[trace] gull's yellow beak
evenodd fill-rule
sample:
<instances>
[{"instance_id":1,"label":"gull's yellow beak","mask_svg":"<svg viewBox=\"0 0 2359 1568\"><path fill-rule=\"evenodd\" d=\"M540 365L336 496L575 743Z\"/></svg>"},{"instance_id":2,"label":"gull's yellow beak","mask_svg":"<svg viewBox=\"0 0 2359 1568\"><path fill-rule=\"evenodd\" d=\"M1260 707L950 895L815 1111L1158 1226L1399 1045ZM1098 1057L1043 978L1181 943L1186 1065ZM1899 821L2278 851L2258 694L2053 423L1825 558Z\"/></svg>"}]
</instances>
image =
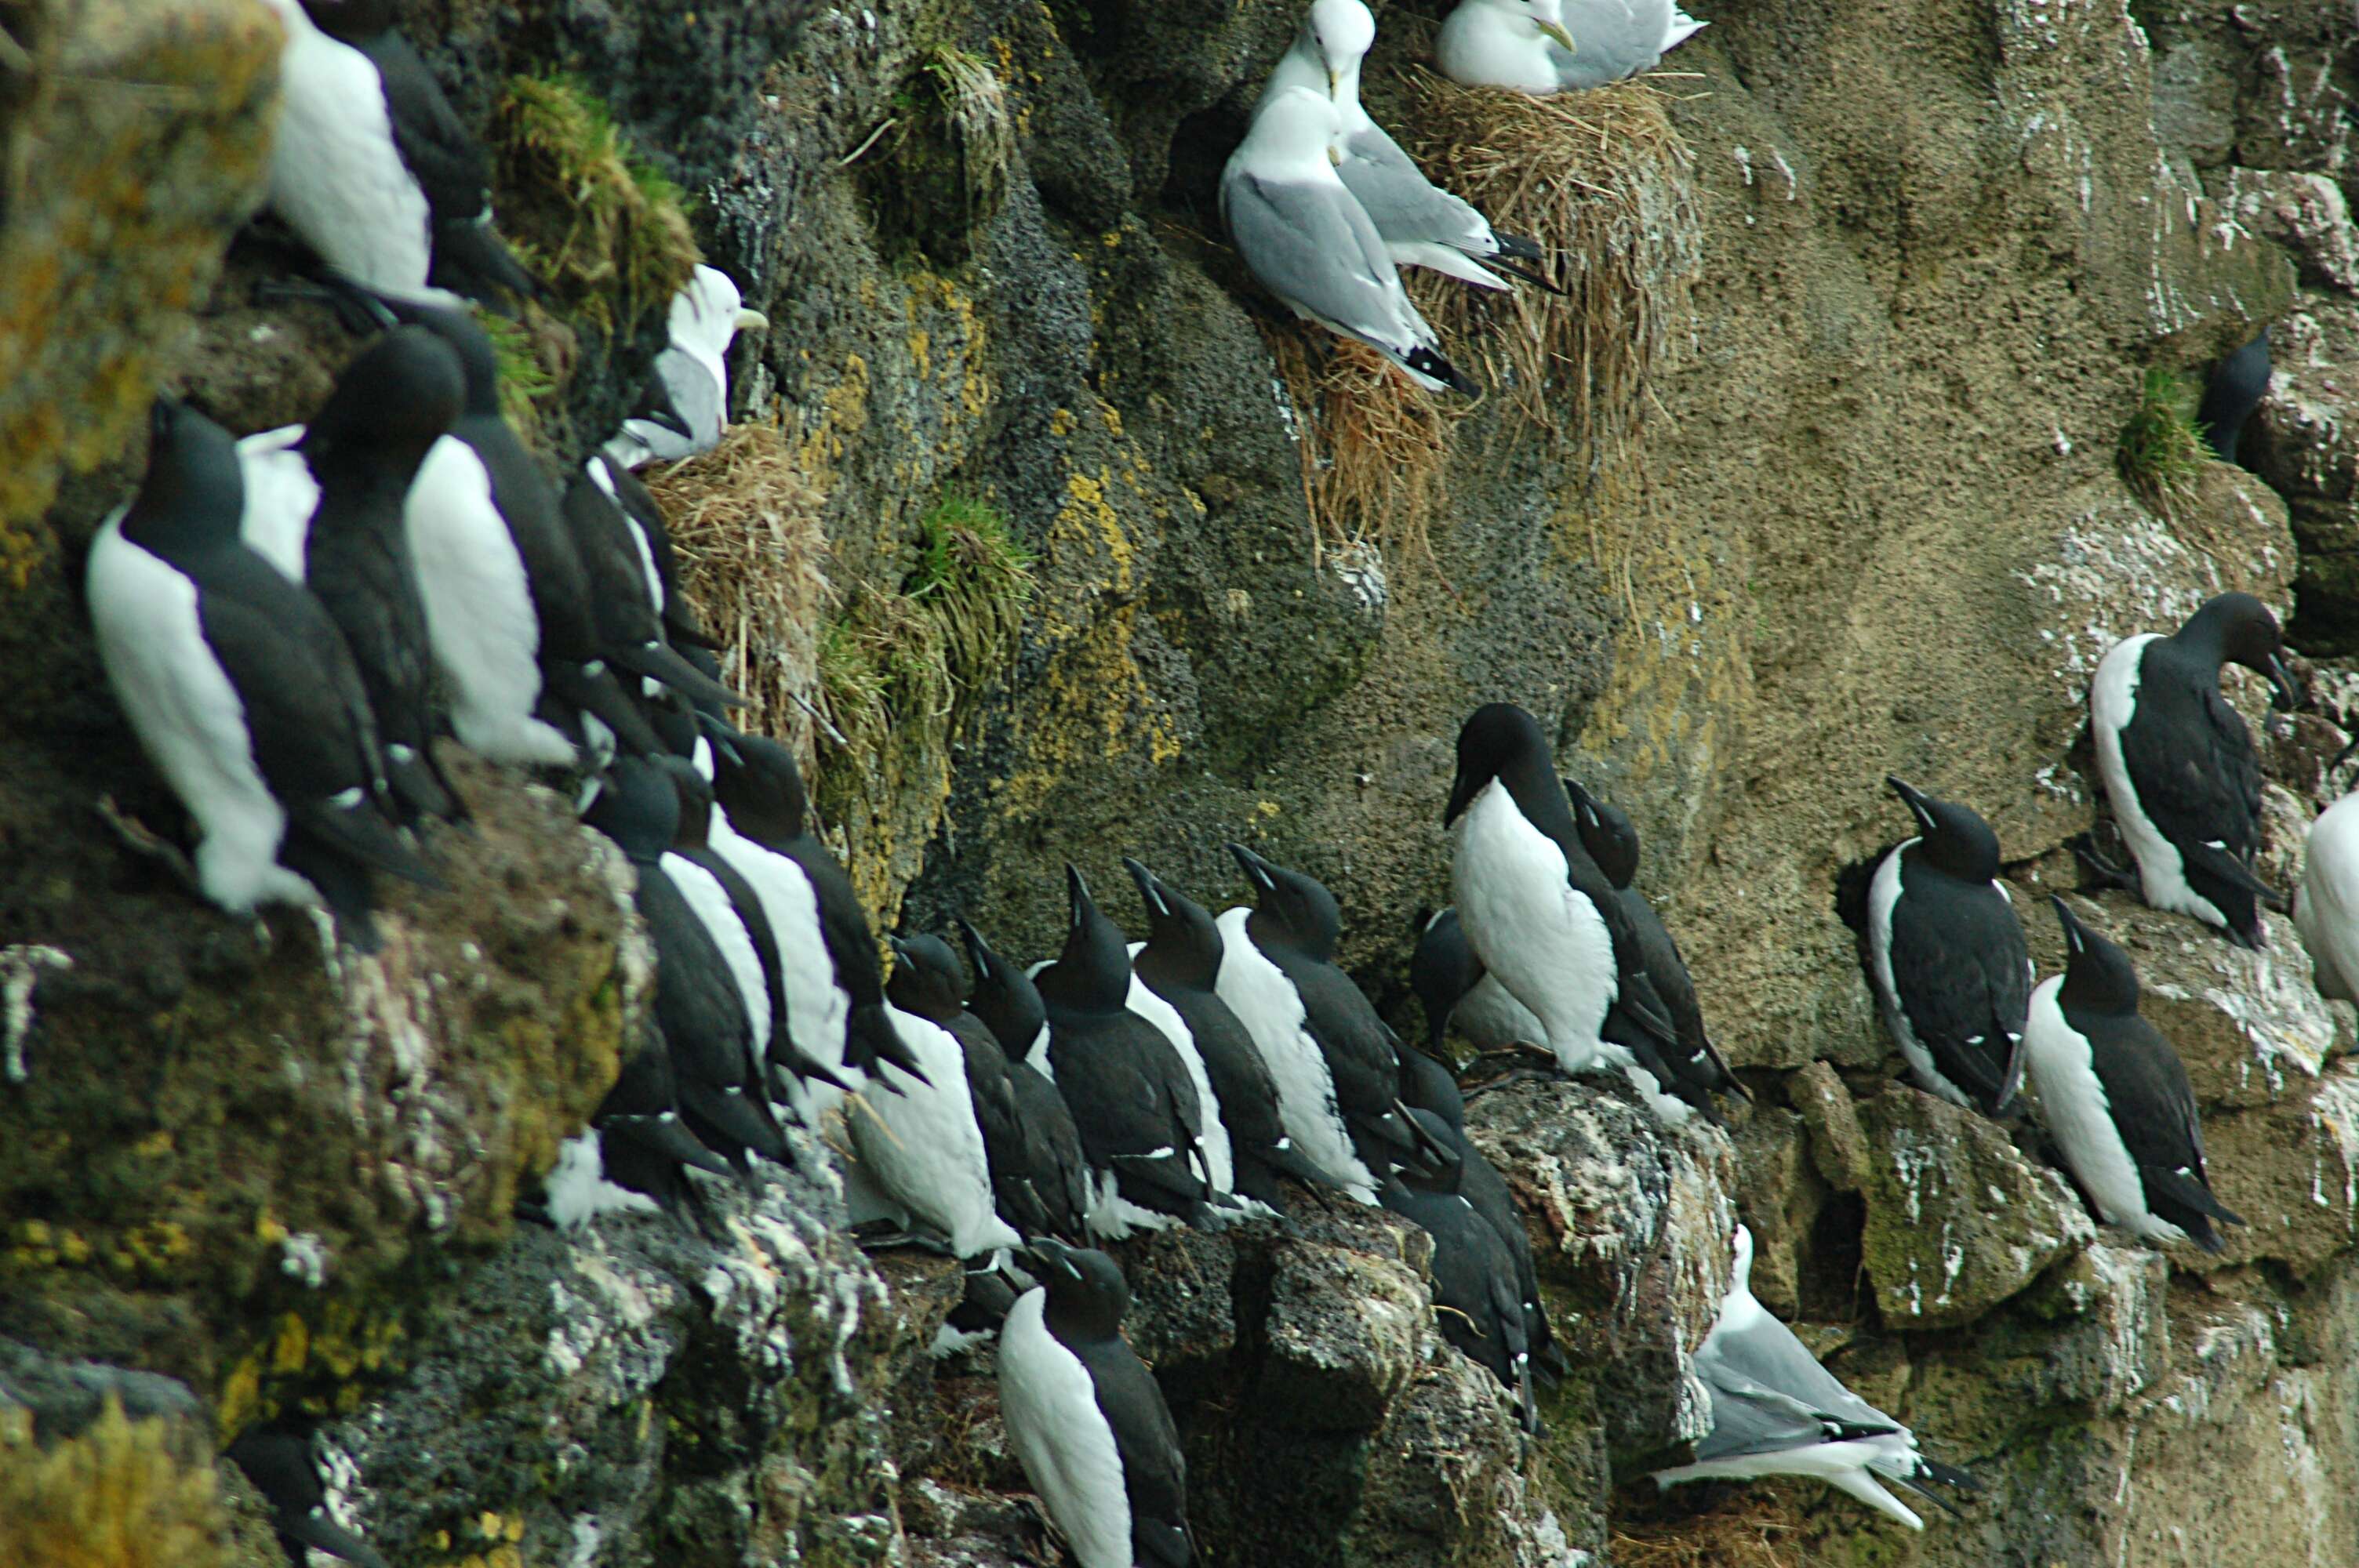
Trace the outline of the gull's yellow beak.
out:
<instances>
[{"instance_id":1,"label":"gull's yellow beak","mask_svg":"<svg viewBox=\"0 0 2359 1568\"><path fill-rule=\"evenodd\" d=\"M1560 24L1536 19L1534 25L1538 30L1565 49L1569 53L1577 53L1577 46L1574 40Z\"/></svg>"},{"instance_id":2,"label":"gull's yellow beak","mask_svg":"<svg viewBox=\"0 0 2359 1568\"><path fill-rule=\"evenodd\" d=\"M1328 156L1332 164L1339 167L1344 160L1344 157L1340 147L1331 143L1327 148Z\"/></svg>"},{"instance_id":3,"label":"gull's yellow beak","mask_svg":"<svg viewBox=\"0 0 2359 1568\"><path fill-rule=\"evenodd\" d=\"M1327 76L1330 85L1331 95L1340 87L1340 77L1338 72L1331 67L1327 70Z\"/></svg>"},{"instance_id":4,"label":"gull's yellow beak","mask_svg":"<svg viewBox=\"0 0 2359 1568\"><path fill-rule=\"evenodd\" d=\"M765 314L751 308L741 308L736 315L734 325L736 331L766 330L769 321Z\"/></svg>"}]
</instances>

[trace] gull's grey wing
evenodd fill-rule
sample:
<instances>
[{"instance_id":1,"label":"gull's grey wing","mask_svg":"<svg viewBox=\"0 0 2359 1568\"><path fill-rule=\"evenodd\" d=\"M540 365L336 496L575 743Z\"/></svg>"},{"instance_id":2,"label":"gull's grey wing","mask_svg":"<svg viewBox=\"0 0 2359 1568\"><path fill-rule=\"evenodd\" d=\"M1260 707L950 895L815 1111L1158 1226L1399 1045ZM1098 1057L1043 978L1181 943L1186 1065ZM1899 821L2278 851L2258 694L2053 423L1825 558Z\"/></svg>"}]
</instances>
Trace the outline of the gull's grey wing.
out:
<instances>
[{"instance_id":1,"label":"gull's grey wing","mask_svg":"<svg viewBox=\"0 0 2359 1568\"><path fill-rule=\"evenodd\" d=\"M1357 199L1381 238L1392 242L1425 241L1452 246L1481 245L1490 228L1480 213L1466 201L1431 184L1407 154L1382 128L1372 124L1346 140L1338 173L1350 192Z\"/></svg>"},{"instance_id":2,"label":"gull's grey wing","mask_svg":"<svg viewBox=\"0 0 2359 1568\"><path fill-rule=\"evenodd\" d=\"M1694 1358L1697 1372L1718 1397L1723 1391L1761 1403L1779 1400L1847 1423L1898 1429L1901 1425L1849 1390L1819 1362L1785 1325L1764 1312L1746 1327L1735 1332L1717 1327Z\"/></svg>"},{"instance_id":3,"label":"gull's grey wing","mask_svg":"<svg viewBox=\"0 0 2359 1568\"><path fill-rule=\"evenodd\" d=\"M1335 327L1402 351L1419 341L1404 315L1404 300L1379 234L1348 190L1278 182L1240 170L1223 181L1223 205L1232 234L1252 271L1276 294Z\"/></svg>"},{"instance_id":4,"label":"gull's grey wing","mask_svg":"<svg viewBox=\"0 0 2359 1568\"><path fill-rule=\"evenodd\" d=\"M1600 87L1650 69L1659 62L1672 7L1661 0L1582 0L1576 14L1569 8L1565 22L1580 48L1573 54L1552 43L1549 45L1549 55L1565 89L1578 91Z\"/></svg>"}]
</instances>

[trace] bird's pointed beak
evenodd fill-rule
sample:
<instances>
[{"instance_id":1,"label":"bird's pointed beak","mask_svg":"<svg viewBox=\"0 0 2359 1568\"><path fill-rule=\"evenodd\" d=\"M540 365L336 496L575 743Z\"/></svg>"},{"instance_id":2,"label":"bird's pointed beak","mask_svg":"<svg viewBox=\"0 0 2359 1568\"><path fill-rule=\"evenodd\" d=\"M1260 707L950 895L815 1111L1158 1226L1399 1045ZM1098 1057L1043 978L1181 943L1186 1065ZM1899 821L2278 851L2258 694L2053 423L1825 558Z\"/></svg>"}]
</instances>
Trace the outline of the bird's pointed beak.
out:
<instances>
[{"instance_id":1,"label":"bird's pointed beak","mask_svg":"<svg viewBox=\"0 0 2359 1568\"><path fill-rule=\"evenodd\" d=\"M2057 912L2071 951L2075 956L2086 949L2087 930L2078 916L2060 895L2050 894L2050 901Z\"/></svg>"},{"instance_id":2,"label":"bird's pointed beak","mask_svg":"<svg viewBox=\"0 0 2359 1568\"><path fill-rule=\"evenodd\" d=\"M1240 844L1233 842L1225 846L1248 880L1257 889L1266 891L1274 888L1274 880L1270 877L1266 862L1253 851Z\"/></svg>"},{"instance_id":3,"label":"bird's pointed beak","mask_svg":"<svg viewBox=\"0 0 2359 1568\"><path fill-rule=\"evenodd\" d=\"M1162 895L1158 881L1144 864L1133 858L1124 857L1123 864L1132 878L1151 914L1160 917L1169 915L1169 907Z\"/></svg>"},{"instance_id":4,"label":"bird's pointed beak","mask_svg":"<svg viewBox=\"0 0 2359 1568\"><path fill-rule=\"evenodd\" d=\"M767 317L762 312L745 307L737 312L734 322L734 330L739 332L755 331L766 331L770 324Z\"/></svg>"},{"instance_id":5,"label":"bird's pointed beak","mask_svg":"<svg viewBox=\"0 0 2359 1568\"><path fill-rule=\"evenodd\" d=\"M1447 829L1465 811L1480 790L1480 786L1462 768L1453 780L1453 786L1445 808L1442 825Z\"/></svg>"},{"instance_id":6,"label":"bird's pointed beak","mask_svg":"<svg viewBox=\"0 0 2359 1568\"><path fill-rule=\"evenodd\" d=\"M1331 66L1327 70L1326 74L1330 86L1331 97L1340 87L1341 79L1340 73Z\"/></svg>"},{"instance_id":7,"label":"bird's pointed beak","mask_svg":"<svg viewBox=\"0 0 2359 1568\"><path fill-rule=\"evenodd\" d=\"M1893 775L1887 775L1886 784L1903 801L1921 826L1929 832L1934 827L1926 796L1906 782Z\"/></svg>"},{"instance_id":8,"label":"bird's pointed beak","mask_svg":"<svg viewBox=\"0 0 2359 1568\"><path fill-rule=\"evenodd\" d=\"M996 957L978 929L961 913L953 917L970 960L975 967L978 981L988 979L995 971Z\"/></svg>"},{"instance_id":9,"label":"bird's pointed beak","mask_svg":"<svg viewBox=\"0 0 2359 1568\"><path fill-rule=\"evenodd\" d=\"M2299 686L2290 667L2280 654L2272 654L2263 673L2272 687L2272 707L2278 711L2291 711L2299 707L2301 699Z\"/></svg>"},{"instance_id":10,"label":"bird's pointed beak","mask_svg":"<svg viewBox=\"0 0 2359 1568\"><path fill-rule=\"evenodd\" d=\"M1075 866L1068 862L1066 868L1070 905L1072 924L1077 927L1082 925L1086 915L1095 912L1095 906L1085 880Z\"/></svg>"},{"instance_id":11,"label":"bird's pointed beak","mask_svg":"<svg viewBox=\"0 0 2359 1568\"><path fill-rule=\"evenodd\" d=\"M1534 25L1538 30L1569 53L1577 54L1577 45L1567 30L1560 24L1536 19Z\"/></svg>"}]
</instances>

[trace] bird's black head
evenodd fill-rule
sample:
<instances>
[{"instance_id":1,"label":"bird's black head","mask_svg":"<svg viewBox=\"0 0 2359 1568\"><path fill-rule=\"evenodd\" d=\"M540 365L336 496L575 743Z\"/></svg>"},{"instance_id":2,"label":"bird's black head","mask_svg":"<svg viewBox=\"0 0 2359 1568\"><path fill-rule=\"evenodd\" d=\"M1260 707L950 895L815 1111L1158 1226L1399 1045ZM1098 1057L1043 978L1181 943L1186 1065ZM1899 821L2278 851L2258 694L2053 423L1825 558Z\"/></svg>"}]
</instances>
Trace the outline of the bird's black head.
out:
<instances>
[{"instance_id":1,"label":"bird's black head","mask_svg":"<svg viewBox=\"0 0 2359 1568\"><path fill-rule=\"evenodd\" d=\"M2235 663L2262 676L2272 687L2272 707L2288 712L2299 706L2302 697L2284 650L2281 627L2267 605L2253 595L2234 591L2210 600L2184 624L2172 640L2216 663Z\"/></svg>"},{"instance_id":2,"label":"bird's black head","mask_svg":"<svg viewBox=\"0 0 2359 1568\"><path fill-rule=\"evenodd\" d=\"M1411 988L1419 1000L1426 1016L1429 1048L1437 1055L1443 1054L1447 1022L1459 1001L1479 982L1484 971L1466 938L1454 908L1444 908L1423 925L1408 967Z\"/></svg>"},{"instance_id":3,"label":"bird's black head","mask_svg":"<svg viewBox=\"0 0 2359 1568\"><path fill-rule=\"evenodd\" d=\"M1032 979L995 952L973 925L961 915L955 919L976 978L967 1006L984 1022L1012 1060L1022 1062L1047 1020L1046 1007Z\"/></svg>"},{"instance_id":4,"label":"bird's black head","mask_svg":"<svg viewBox=\"0 0 2359 1568\"><path fill-rule=\"evenodd\" d=\"M2001 861L1999 840L1984 820L1968 806L1928 796L1895 776L1887 776L1886 783L1909 808L1919 827L1922 855L1938 870L1964 881L1977 882L1995 880Z\"/></svg>"},{"instance_id":5,"label":"bird's black head","mask_svg":"<svg viewBox=\"0 0 2359 1568\"><path fill-rule=\"evenodd\" d=\"M1119 928L1098 908L1078 868L1067 864L1070 914L1067 937L1057 962L1041 974L1040 992L1049 1005L1085 1011L1112 1012L1124 1010L1129 991L1131 967L1126 940Z\"/></svg>"},{"instance_id":6,"label":"bird's black head","mask_svg":"<svg viewBox=\"0 0 2359 1568\"><path fill-rule=\"evenodd\" d=\"M331 36L343 41L359 42L376 37L393 27L396 20L391 0L299 0L303 9L315 26Z\"/></svg>"},{"instance_id":7,"label":"bird's black head","mask_svg":"<svg viewBox=\"0 0 2359 1568\"><path fill-rule=\"evenodd\" d=\"M1626 889L1634 882L1640 859L1639 837L1634 824L1621 810L1590 795L1577 781L1568 776L1561 781L1573 808L1577 828L1582 846L1616 890Z\"/></svg>"},{"instance_id":8,"label":"bird's black head","mask_svg":"<svg viewBox=\"0 0 2359 1568\"><path fill-rule=\"evenodd\" d=\"M1457 742L1455 778L1443 819L1444 827L1451 826L1492 780L1499 779L1520 795L1520 784L1536 771L1542 779L1552 774L1551 750L1536 718L1514 703L1491 703L1479 708L1463 724Z\"/></svg>"},{"instance_id":9,"label":"bird's black head","mask_svg":"<svg viewBox=\"0 0 2359 1568\"><path fill-rule=\"evenodd\" d=\"M1212 989L1216 982L1224 947L1211 913L1176 891L1136 859L1125 858L1124 864L1137 887L1149 921L1149 936L1135 963L1142 975L1198 989Z\"/></svg>"},{"instance_id":10,"label":"bird's black head","mask_svg":"<svg viewBox=\"0 0 2359 1568\"><path fill-rule=\"evenodd\" d=\"M675 846L682 849L700 850L708 847L714 796L712 785L687 759L674 755L656 760L676 792L679 803Z\"/></svg>"},{"instance_id":11,"label":"bird's black head","mask_svg":"<svg viewBox=\"0 0 2359 1568\"><path fill-rule=\"evenodd\" d=\"M384 334L346 366L330 396L307 428L302 446L314 456L345 456L415 469L434 443L460 416L465 406L465 378L459 356L451 344L424 327L404 324Z\"/></svg>"},{"instance_id":12,"label":"bird's black head","mask_svg":"<svg viewBox=\"0 0 2359 1568\"><path fill-rule=\"evenodd\" d=\"M776 850L805 835L809 807L803 784L791 750L767 737L733 732L717 740L714 749L715 795L741 835Z\"/></svg>"},{"instance_id":13,"label":"bird's black head","mask_svg":"<svg viewBox=\"0 0 2359 1568\"><path fill-rule=\"evenodd\" d=\"M1341 935L1340 906L1322 883L1303 873L1275 865L1241 844L1230 843L1227 848L1255 890L1256 903L1250 925L1257 941L1266 938L1288 944L1316 959L1332 959Z\"/></svg>"},{"instance_id":14,"label":"bird's black head","mask_svg":"<svg viewBox=\"0 0 2359 1568\"><path fill-rule=\"evenodd\" d=\"M1130 1292L1121 1269L1107 1253L1094 1249L1073 1248L1050 1238L1033 1238L1027 1247L1040 1266L1038 1274L1048 1293L1047 1314L1052 1331L1094 1338L1114 1336L1130 1303Z\"/></svg>"},{"instance_id":15,"label":"bird's black head","mask_svg":"<svg viewBox=\"0 0 2359 1568\"><path fill-rule=\"evenodd\" d=\"M2064 982L2058 995L2060 1004L2077 1012L2119 1015L2136 1012L2140 987L2129 957L2120 946L2088 927L2060 896L2050 895L2068 945Z\"/></svg>"},{"instance_id":16,"label":"bird's black head","mask_svg":"<svg viewBox=\"0 0 2359 1568\"><path fill-rule=\"evenodd\" d=\"M1400 1098L1414 1111L1429 1112L1453 1130L1463 1125L1464 1102L1455 1076L1442 1059L1404 1044L1398 1051L1398 1079Z\"/></svg>"},{"instance_id":17,"label":"bird's black head","mask_svg":"<svg viewBox=\"0 0 2359 1568\"><path fill-rule=\"evenodd\" d=\"M642 692L638 706L648 725L671 756L693 760L701 733L693 708L668 689L651 686ZM627 684L636 684L638 677L625 677Z\"/></svg>"},{"instance_id":18,"label":"bird's black head","mask_svg":"<svg viewBox=\"0 0 2359 1568\"><path fill-rule=\"evenodd\" d=\"M151 408L151 441L146 472L121 526L123 536L168 559L179 553L235 541L245 492L234 438L205 416L174 399L159 398Z\"/></svg>"},{"instance_id":19,"label":"bird's black head","mask_svg":"<svg viewBox=\"0 0 2359 1568\"><path fill-rule=\"evenodd\" d=\"M677 842L680 815L680 795L670 775L660 766L644 758L619 755L598 782L597 792L582 814L582 820L607 835L636 862L655 862Z\"/></svg>"},{"instance_id":20,"label":"bird's black head","mask_svg":"<svg viewBox=\"0 0 2359 1568\"><path fill-rule=\"evenodd\" d=\"M963 1011L967 987L964 973L950 946L931 935L888 937L897 962L886 992L890 1002L901 1010L938 1022L945 1022Z\"/></svg>"},{"instance_id":21,"label":"bird's black head","mask_svg":"<svg viewBox=\"0 0 2359 1568\"><path fill-rule=\"evenodd\" d=\"M1420 1147L1416 1156L1399 1165L1399 1177L1411 1190L1433 1193L1453 1194L1459 1190L1464 1164L1451 1127L1444 1117L1425 1108L1411 1108L1408 1114Z\"/></svg>"},{"instance_id":22,"label":"bird's black head","mask_svg":"<svg viewBox=\"0 0 2359 1568\"><path fill-rule=\"evenodd\" d=\"M457 354L462 373L464 415L471 416L500 416L499 384L496 354L489 334L467 309L381 297L397 319L421 327L441 340Z\"/></svg>"}]
</instances>

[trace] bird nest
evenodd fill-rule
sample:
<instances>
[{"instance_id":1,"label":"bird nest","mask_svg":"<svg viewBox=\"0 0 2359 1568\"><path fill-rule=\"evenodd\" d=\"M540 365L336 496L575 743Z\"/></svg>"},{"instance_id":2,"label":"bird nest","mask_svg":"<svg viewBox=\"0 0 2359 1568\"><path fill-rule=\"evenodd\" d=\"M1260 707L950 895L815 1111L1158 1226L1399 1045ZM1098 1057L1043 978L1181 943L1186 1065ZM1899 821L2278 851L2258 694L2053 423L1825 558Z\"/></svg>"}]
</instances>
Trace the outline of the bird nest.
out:
<instances>
[{"instance_id":1,"label":"bird nest","mask_svg":"<svg viewBox=\"0 0 2359 1568\"><path fill-rule=\"evenodd\" d=\"M1658 1496L1651 1481L1640 1481L1624 1489L1620 1501L1636 1503L1636 1510L1619 1510L1609 1542L1616 1568L1804 1568L1816 1559L1815 1543L1791 1509L1790 1485L1776 1482L1728 1485L1706 1483L1678 1487Z\"/></svg>"},{"instance_id":2,"label":"bird nest","mask_svg":"<svg viewBox=\"0 0 2359 1568\"><path fill-rule=\"evenodd\" d=\"M1573 444L1593 479L1623 465L1644 409L1649 373L1669 351L1701 254L1701 223L1693 193L1690 153L1669 119L1669 94L1645 79L1549 98L1458 84L1417 69L1408 80L1417 112L1401 139L1432 181L1475 205L1499 232L1531 237L1553 254L1552 276L1569 292L1556 296L1527 285L1506 298L1485 297L1436 274L1415 274L1410 292L1451 353L1475 359L1487 384L1536 426Z\"/></svg>"},{"instance_id":3,"label":"bird nest","mask_svg":"<svg viewBox=\"0 0 2359 1568\"><path fill-rule=\"evenodd\" d=\"M1653 369L1669 351L1702 250L1688 149L1669 119L1669 93L1644 80L1544 98L1453 83L1419 68L1406 77L1412 109L1397 137L1436 184L1471 201L1501 232L1533 238L1549 251L1562 296L1522 284L1510 296L1476 289L1426 269L1405 269L1404 283L1450 356L1518 416L1501 427L1511 440L1531 426L1569 445L1593 491L1627 470ZM1394 567L1434 566L1430 523L1446 501L1458 424L1479 405L1421 390L1372 350L1321 333L1270 328L1273 360L1303 427L1298 432L1307 501L1324 550L1373 542Z\"/></svg>"},{"instance_id":4,"label":"bird nest","mask_svg":"<svg viewBox=\"0 0 2359 1568\"><path fill-rule=\"evenodd\" d=\"M713 450L644 476L667 514L683 590L715 643L726 679L749 703L738 719L743 728L777 737L808 759L812 748L810 696L819 681L821 628L829 596L821 490L797 467L786 435L773 424L745 423L732 427Z\"/></svg>"}]
</instances>

